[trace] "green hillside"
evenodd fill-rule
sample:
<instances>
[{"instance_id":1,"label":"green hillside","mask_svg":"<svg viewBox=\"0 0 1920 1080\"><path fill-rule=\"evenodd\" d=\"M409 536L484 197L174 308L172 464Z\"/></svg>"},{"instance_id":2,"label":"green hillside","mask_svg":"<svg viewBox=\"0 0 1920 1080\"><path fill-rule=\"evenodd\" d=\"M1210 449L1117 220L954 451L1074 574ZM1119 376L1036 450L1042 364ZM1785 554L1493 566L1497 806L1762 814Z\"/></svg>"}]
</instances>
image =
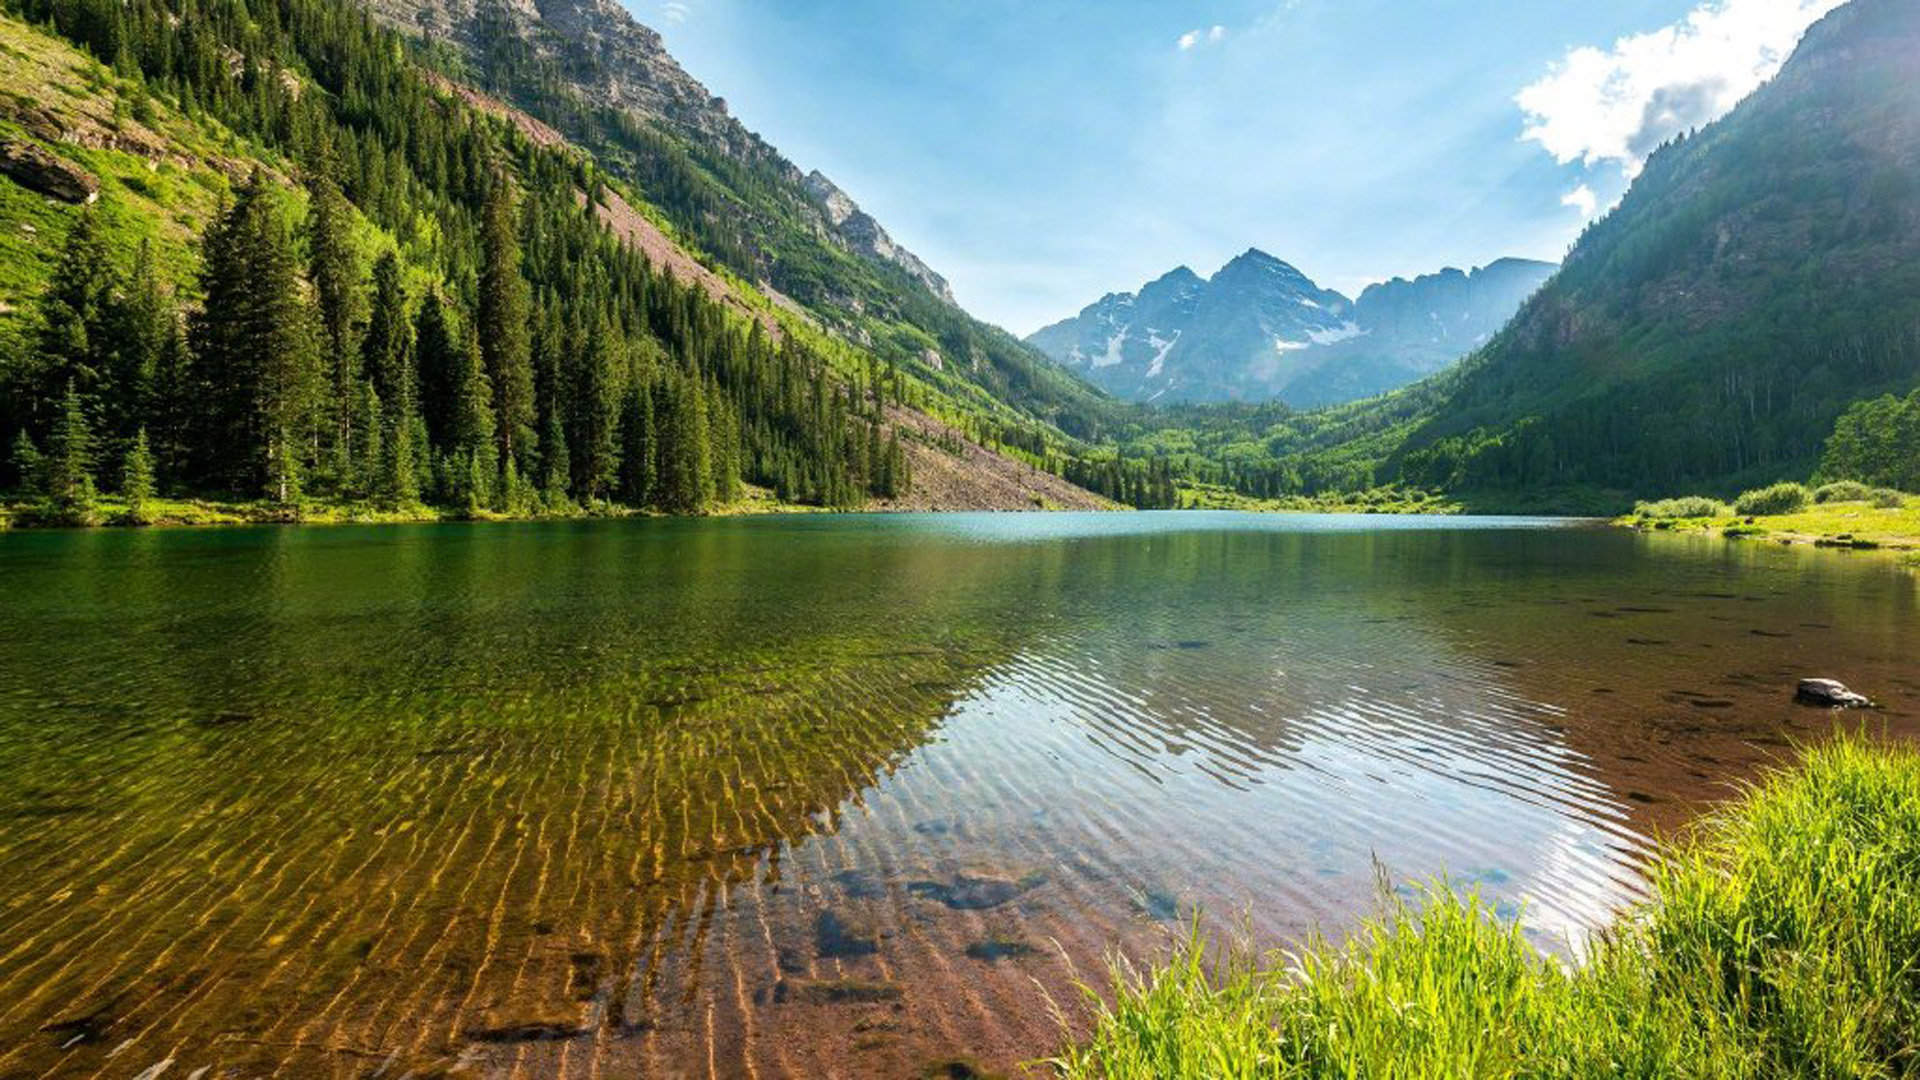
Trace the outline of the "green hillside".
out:
<instances>
[{"instance_id":1,"label":"green hillside","mask_svg":"<svg viewBox=\"0 0 1920 1080\"><path fill-rule=\"evenodd\" d=\"M1855 0L1813 27L1780 75L1719 122L1656 152L1620 206L1583 235L1559 273L1500 336L1451 379L1431 412L1390 458L1386 471L1410 482L1464 488L1589 484L1638 492L1671 491L1687 484L1728 490L1748 481L1811 473L1837 417L1857 398L1910 388L1920 381L1920 76L1920 8L1900 0Z\"/></svg>"},{"instance_id":2,"label":"green hillside","mask_svg":"<svg viewBox=\"0 0 1920 1080\"><path fill-rule=\"evenodd\" d=\"M900 363L900 350L851 342L702 255L619 169L447 77L460 65L333 0L104 3L99 0L13 0L0 17L0 133L7 161L0 202L0 486L53 520L96 520L98 490L269 500L294 516L346 502L389 513L430 506L471 514L565 513L602 506L692 512L733 502L749 483L786 502L840 507L911 498L916 461L943 476L949 500L1099 501L1049 477L1021 481L1019 459L1127 489L1125 471L1082 463L1082 448L1021 402L1091 394L1064 375L989 361L954 371ZM832 272L867 281L876 268L843 256ZM994 334L945 307L968 335Z\"/></svg>"}]
</instances>

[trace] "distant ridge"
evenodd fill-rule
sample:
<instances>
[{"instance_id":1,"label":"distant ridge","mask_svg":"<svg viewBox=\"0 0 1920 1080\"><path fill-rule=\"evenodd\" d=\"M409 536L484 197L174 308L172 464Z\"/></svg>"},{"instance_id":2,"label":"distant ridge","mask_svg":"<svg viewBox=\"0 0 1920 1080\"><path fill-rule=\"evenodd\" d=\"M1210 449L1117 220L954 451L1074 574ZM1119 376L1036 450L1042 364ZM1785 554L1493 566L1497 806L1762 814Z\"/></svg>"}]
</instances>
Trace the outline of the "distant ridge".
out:
<instances>
[{"instance_id":1,"label":"distant ridge","mask_svg":"<svg viewBox=\"0 0 1920 1080\"><path fill-rule=\"evenodd\" d=\"M1154 403L1281 400L1303 408L1377 395L1431 374L1487 341L1556 268L1552 264L1507 258L1470 272L1450 268L1410 280L1399 278L1367 288L1357 302L1321 287L1292 265L1252 248L1205 280L1183 265L1132 293L1109 294L1071 318L1039 330L1026 340L1064 366L1123 399Z\"/></svg>"}]
</instances>

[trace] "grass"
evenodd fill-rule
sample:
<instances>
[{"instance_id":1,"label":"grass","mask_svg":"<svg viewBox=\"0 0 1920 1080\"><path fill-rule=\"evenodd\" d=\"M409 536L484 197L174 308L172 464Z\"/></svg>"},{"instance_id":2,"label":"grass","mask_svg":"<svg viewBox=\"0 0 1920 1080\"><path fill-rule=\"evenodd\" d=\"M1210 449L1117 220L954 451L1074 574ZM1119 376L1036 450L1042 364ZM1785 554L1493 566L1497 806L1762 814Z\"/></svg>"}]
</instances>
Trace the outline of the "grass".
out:
<instances>
[{"instance_id":1,"label":"grass","mask_svg":"<svg viewBox=\"0 0 1920 1080\"><path fill-rule=\"evenodd\" d=\"M1292 956L1209 951L1195 935L1162 966L1145 971L1117 961L1108 995L1089 992L1093 1034L1048 1064L1058 1076L1075 1080L1258 1078L1912 1077L1920 1074L1920 756L1857 739L1844 739L1808 753L1797 769L1771 774L1659 859L1650 870L1651 896L1593 942L1583 965L1570 968L1537 953L1479 897L1436 886L1414 902L1396 902L1343 946L1316 939Z\"/></svg>"},{"instance_id":2,"label":"grass","mask_svg":"<svg viewBox=\"0 0 1920 1080\"><path fill-rule=\"evenodd\" d=\"M1715 531L1731 537L1767 535L1784 540L1839 546L1920 549L1920 498L1870 490L1868 499L1813 501L1790 513L1739 515L1724 508L1714 514L1665 512L1684 505L1693 510L1696 500L1668 500L1658 503L1641 503L1635 513L1618 521L1638 528Z\"/></svg>"}]
</instances>

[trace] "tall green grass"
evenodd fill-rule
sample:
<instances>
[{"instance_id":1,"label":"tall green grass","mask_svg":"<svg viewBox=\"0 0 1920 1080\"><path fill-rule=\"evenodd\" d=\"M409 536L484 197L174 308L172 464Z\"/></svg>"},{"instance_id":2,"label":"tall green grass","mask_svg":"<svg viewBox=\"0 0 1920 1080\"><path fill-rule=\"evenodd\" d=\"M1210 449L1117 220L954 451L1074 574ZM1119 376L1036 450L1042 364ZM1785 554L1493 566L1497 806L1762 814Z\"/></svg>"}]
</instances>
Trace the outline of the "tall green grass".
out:
<instances>
[{"instance_id":1,"label":"tall green grass","mask_svg":"<svg viewBox=\"0 0 1920 1080\"><path fill-rule=\"evenodd\" d=\"M1807 754L1797 769L1768 776L1650 868L1651 897L1593 942L1583 963L1570 968L1538 954L1479 898L1440 887L1390 909L1341 946L1316 939L1295 956L1210 952L1195 935L1163 966L1145 971L1117 961L1107 994L1088 993L1093 1033L1049 1064L1067 1078L1458 1078L1511 1077L1888 1078L1920 1076L1920 756L1845 739Z\"/></svg>"}]
</instances>

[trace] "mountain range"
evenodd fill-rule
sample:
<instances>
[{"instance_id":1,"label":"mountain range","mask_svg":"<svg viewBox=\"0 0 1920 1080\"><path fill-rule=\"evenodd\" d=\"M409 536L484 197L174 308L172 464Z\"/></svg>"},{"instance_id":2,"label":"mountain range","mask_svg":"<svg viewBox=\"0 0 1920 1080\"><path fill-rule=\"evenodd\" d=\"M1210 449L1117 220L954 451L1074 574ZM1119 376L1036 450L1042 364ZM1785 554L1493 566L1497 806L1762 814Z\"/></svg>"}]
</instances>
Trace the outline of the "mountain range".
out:
<instances>
[{"instance_id":1,"label":"mountain range","mask_svg":"<svg viewBox=\"0 0 1920 1080\"><path fill-rule=\"evenodd\" d=\"M807 501L934 508L1169 504L1200 487L1258 498L1393 486L1486 494L1496 508L1555 487L1595 491L1607 500L1808 475L1840 413L1864 397L1911 391L1920 381L1920 11L1910 0L1851 0L1814 25L1778 75L1724 118L1655 151L1617 208L1587 228L1560 267L1520 259L1387 281L1348 299L1270 254L1250 249L1205 279L1184 266L1021 340L961 310L946 282L826 176L796 165L739 121L613 0L156 0L102 21L97 0L1 0L0 38L13 60L0 71L0 484L25 484L33 442L49 439L68 368L91 381L108 361L139 377L154 363L194 360L204 338L205 235L242 189L286 188L286 205L265 214L300 241L276 256L272 229L258 230L268 261L314 257L282 276L291 336L309 319L336 345L409 322L441 351L476 343L494 380L498 465L539 471L552 503L607 498L612 480L640 491L648 393L689 413L709 406L723 474ZM165 299L146 360L46 353L95 349L86 335L47 334L48 291L75 223L86 216L113 262ZM330 462L372 405L451 385L391 385L392 372L370 361L299 373L342 401L295 417L318 490L352 486ZM431 414L420 471L444 494L463 490L470 461ZM131 441L153 387L83 393L121 408L112 459ZM363 249L331 264L313 252L318 216ZM86 315L102 298L80 289L61 311ZM373 282L376 254L394 263Z\"/></svg>"},{"instance_id":2,"label":"mountain range","mask_svg":"<svg viewBox=\"0 0 1920 1080\"><path fill-rule=\"evenodd\" d=\"M1555 270L1552 264L1510 257L1468 272L1450 268L1410 280L1398 278L1368 287L1356 301L1321 287L1296 268L1258 249L1249 249L1205 280L1183 265L1132 293L1109 294L1072 317L1035 332L1025 340L1057 362L1125 401L1156 403L1280 400L1305 409L1388 392L1439 370L1487 341Z\"/></svg>"}]
</instances>

